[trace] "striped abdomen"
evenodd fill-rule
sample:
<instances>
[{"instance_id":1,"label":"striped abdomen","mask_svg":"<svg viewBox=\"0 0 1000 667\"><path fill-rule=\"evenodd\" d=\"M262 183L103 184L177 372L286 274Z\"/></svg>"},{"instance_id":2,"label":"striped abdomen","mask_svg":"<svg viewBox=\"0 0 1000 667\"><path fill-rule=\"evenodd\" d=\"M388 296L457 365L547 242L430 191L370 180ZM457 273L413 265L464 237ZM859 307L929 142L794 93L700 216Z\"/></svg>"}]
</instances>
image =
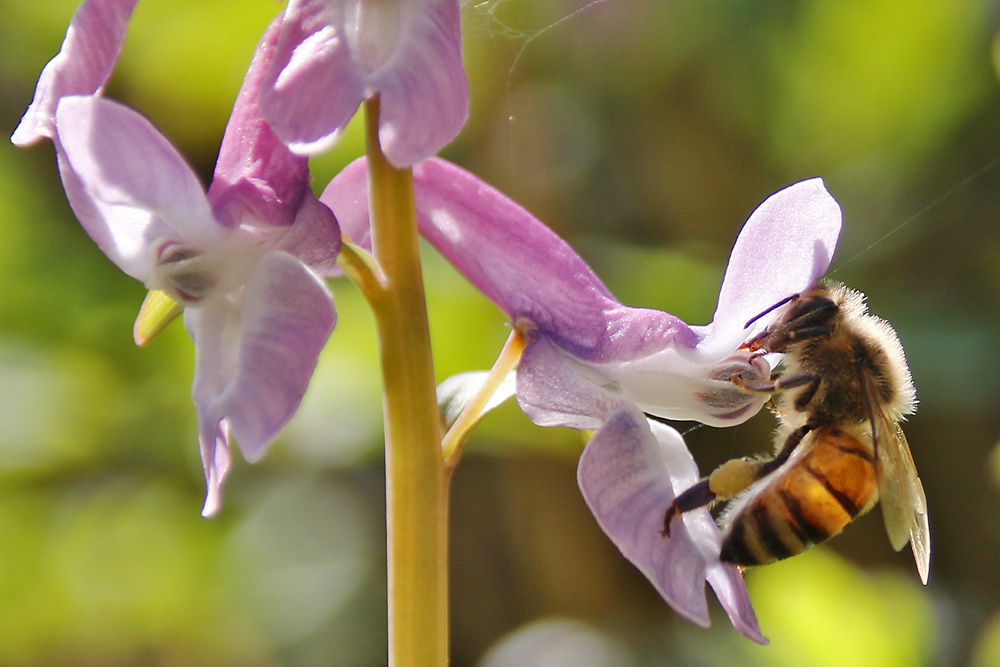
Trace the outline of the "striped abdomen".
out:
<instances>
[{"instance_id":1,"label":"striped abdomen","mask_svg":"<svg viewBox=\"0 0 1000 667\"><path fill-rule=\"evenodd\" d=\"M872 448L836 428L828 427L813 432L800 446L807 450L798 460L779 471L771 481L757 492L731 519L726 529L721 550L721 560L740 565L761 565L792 556L839 533L851 520L871 507L877 499L877 480Z\"/></svg>"}]
</instances>

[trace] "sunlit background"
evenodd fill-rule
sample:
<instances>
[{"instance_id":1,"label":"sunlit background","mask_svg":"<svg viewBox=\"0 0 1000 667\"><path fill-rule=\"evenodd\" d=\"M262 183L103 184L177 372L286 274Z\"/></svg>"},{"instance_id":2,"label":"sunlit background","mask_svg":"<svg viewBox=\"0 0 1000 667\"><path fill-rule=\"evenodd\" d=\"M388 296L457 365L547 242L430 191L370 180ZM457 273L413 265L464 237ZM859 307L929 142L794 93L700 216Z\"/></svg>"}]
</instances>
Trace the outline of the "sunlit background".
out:
<instances>
[{"instance_id":1,"label":"sunlit background","mask_svg":"<svg viewBox=\"0 0 1000 667\"><path fill-rule=\"evenodd\" d=\"M695 324L709 320L729 249L745 217L772 191L820 174L845 210L845 228L831 275L869 294L870 309L893 322L906 348L921 403L905 427L929 500L934 551L929 586L921 587L910 554L891 551L876 510L825 547L746 575L769 648L754 646L733 630L715 603L711 630L682 622L598 530L575 486L575 462L584 442L576 432L535 427L511 404L488 417L473 435L452 492L452 664L489 667L708 665L1000 665L1000 457L994 451L1000 435L1000 87L990 54L1000 8L986 0L608 0L578 12L580 1L488 0L463 6L466 62L472 87L472 118L445 155L501 188L567 237L625 303L666 309ZM299 413L259 465L236 464L219 517L200 518L203 485L190 392L192 345L177 323L142 350L131 342L131 325L145 289L109 263L80 229L64 200L49 144L22 151L0 143L0 665L365 666L385 663L384 495L379 390L371 320L357 291L346 281L332 284L341 318ZM279 7L271 0L141 0L108 94L144 112L179 146L207 181L236 91L258 36ZM425 262L438 378L491 364L508 333L502 315L430 251ZM40 69L57 51L77 0L4 0L0 34L0 127L9 136L27 106ZM738 428L693 430L685 436L704 471L731 456L770 450L771 417L762 414ZM362 149L354 127L334 152L313 161L316 191Z\"/></svg>"}]
</instances>

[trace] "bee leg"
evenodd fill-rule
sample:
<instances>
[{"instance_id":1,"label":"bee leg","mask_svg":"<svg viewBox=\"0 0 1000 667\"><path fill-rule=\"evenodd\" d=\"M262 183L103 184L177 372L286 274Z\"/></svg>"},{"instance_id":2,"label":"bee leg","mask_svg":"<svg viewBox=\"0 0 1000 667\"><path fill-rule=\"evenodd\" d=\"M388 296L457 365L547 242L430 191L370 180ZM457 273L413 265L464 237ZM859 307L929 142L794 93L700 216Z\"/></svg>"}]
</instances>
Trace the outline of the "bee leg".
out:
<instances>
[{"instance_id":1,"label":"bee leg","mask_svg":"<svg viewBox=\"0 0 1000 667\"><path fill-rule=\"evenodd\" d=\"M747 381L734 374L730 377L730 381L738 387L752 393L765 393L770 394L787 389L804 386L808 388L796 399L796 407L801 410L803 406L811 400L819 385L821 378L817 375L806 373L797 373L793 374L784 374L773 377L768 381ZM807 397L802 406L798 405L803 396Z\"/></svg>"},{"instance_id":2,"label":"bee leg","mask_svg":"<svg viewBox=\"0 0 1000 667\"><path fill-rule=\"evenodd\" d=\"M672 501L665 512L663 526L660 534L664 537L670 537L670 525L674 517L682 513L709 505L716 500L716 494L710 489L709 478L706 478L684 491Z\"/></svg>"},{"instance_id":3,"label":"bee leg","mask_svg":"<svg viewBox=\"0 0 1000 667\"><path fill-rule=\"evenodd\" d=\"M738 374L732 374L729 379L732 383L741 389L750 393L763 393L770 394L777 391L777 380L771 380L749 381L743 380Z\"/></svg>"},{"instance_id":4,"label":"bee leg","mask_svg":"<svg viewBox=\"0 0 1000 667\"><path fill-rule=\"evenodd\" d=\"M757 478L759 479L776 470L787 461L790 456L805 436L811 431L816 428L816 424L808 423L792 431L787 437L781 449L774 458L763 463L759 468L757 472Z\"/></svg>"},{"instance_id":5,"label":"bee leg","mask_svg":"<svg viewBox=\"0 0 1000 667\"><path fill-rule=\"evenodd\" d=\"M784 375L774 384L779 385L779 389L785 389L799 387L805 387L796 397L794 403L796 410L803 411L813 398L821 383L821 377L817 375L805 373L797 373L799 374Z\"/></svg>"},{"instance_id":6,"label":"bee leg","mask_svg":"<svg viewBox=\"0 0 1000 667\"><path fill-rule=\"evenodd\" d=\"M726 461L709 476L683 492L672 501L665 512L663 528L660 533L665 537L669 537L671 522L676 515L710 505L716 501L729 499L742 491L762 476L760 470L763 464L759 461L740 458Z\"/></svg>"}]
</instances>

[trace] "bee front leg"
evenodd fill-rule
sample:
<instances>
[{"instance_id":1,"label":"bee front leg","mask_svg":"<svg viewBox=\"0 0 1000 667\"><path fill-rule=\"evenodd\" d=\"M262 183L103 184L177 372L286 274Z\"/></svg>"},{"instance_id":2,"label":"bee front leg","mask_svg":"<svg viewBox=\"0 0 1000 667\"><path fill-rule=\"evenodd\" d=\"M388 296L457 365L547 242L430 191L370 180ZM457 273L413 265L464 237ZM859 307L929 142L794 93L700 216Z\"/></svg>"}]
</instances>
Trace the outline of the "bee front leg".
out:
<instances>
[{"instance_id":1,"label":"bee front leg","mask_svg":"<svg viewBox=\"0 0 1000 667\"><path fill-rule=\"evenodd\" d=\"M794 405L797 410L803 411L813 398L821 383L821 379L819 375L804 373L796 373L798 374L786 375L781 376L778 381L779 389L785 389L799 387L805 388L795 397Z\"/></svg>"},{"instance_id":2,"label":"bee front leg","mask_svg":"<svg viewBox=\"0 0 1000 667\"><path fill-rule=\"evenodd\" d=\"M822 379L817 375L809 373L778 374L767 381L750 381L744 380L737 374L730 375L730 381L739 388L751 393L764 393L769 394L788 389L800 387L807 387L796 401L796 407L802 398L806 397L805 403L812 399Z\"/></svg>"}]
</instances>

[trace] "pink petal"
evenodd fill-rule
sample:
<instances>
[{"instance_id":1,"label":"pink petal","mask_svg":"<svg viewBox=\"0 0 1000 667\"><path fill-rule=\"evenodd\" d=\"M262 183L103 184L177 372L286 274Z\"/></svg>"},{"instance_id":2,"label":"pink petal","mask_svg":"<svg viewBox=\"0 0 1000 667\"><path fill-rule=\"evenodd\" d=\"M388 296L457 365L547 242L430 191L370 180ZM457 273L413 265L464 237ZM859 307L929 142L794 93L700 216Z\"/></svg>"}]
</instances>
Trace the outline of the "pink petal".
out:
<instances>
[{"instance_id":1,"label":"pink petal","mask_svg":"<svg viewBox=\"0 0 1000 667\"><path fill-rule=\"evenodd\" d=\"M229 445L228 425L225 420L220 420L208 418L206 423L200 423L199 432L199 437L201 456L206 477L206 496L202 511L202 516L207 517L215 516L221 507L223 486L229 472L231 463L231 455Z\"/></svg>"},{"instance_id":2,"label":"pink petal","mask_svg":"<svg viewBox=\"0 0 1000 667\"><path fill-rule=\"evenodd\" d=\"M373 74L371 88L379 92L381 101L379 135L381 147L388 160L396 166L408 166L433 155L453 140L465 123L469 110L468 84L462 62L459 3L455 0L428 0L421 11L413 11L405 32L391 60Z\"/></svg>"},{"instance_id":3,"label":"pink petal","mask_svg":"<svg viewBox=\"0 0 1000 667\"><path fill-rule=\"evenodd\" d=\"M331 298L324 284L295 258L283 252L270 252L263 257L241 293L216 298L202 306L186 308L184 312L185 324L195 344L195 371L192 394L198 414L200 442L208 489L203 515L210 516L218 511L221 503L222 489L230 465L229 438L230 430L248 461L258 461L276 434L296 410L315 366L318 355L333 328L336 317Z\"/></svg>"},{"instance_id":4,"label":"pink petal","mask_svg":"<svg viewBox=\"0 0 1000 667\"><path fill-rule=\"evenodd\" d=\"M207 492L202 514L207 517L215 514L221 506L222 488L230 467L229 426L217 404L217 399L229 380L234 365L239 342L239 307L237 299L227 296L212 300L207 306L185 308L184 313L185 325L194 342L195 362L192 395L198 416L200 451L207 482Z\"/></svg>"},{"instance_id":5,"label":"pink petal","mask_svg":"<svg viewBox=\"0 0 1000 667\"><path fill-rule=\"evenodd\" d=\"M413 166L414 194L421 234L467 279L521 326L529 326L553 338L561 346L588 361L599 362L630 359L674 345L694 346L697 341L689 327L679 319L661 311L625 307L614 298L592 270L569 245L533 215L471 173L442 159L432 158ZM366 162L362 158L350 164L330 183L319 199L332 209L346 235L356 244L370 248L369 214L365 176Z\"/></svg>"},{"instance_id":6,"label":"pink petal","mask_svg":"<svg viewBox=\"0 0 1000 667\"><path fill-rule=\"evenodd\" d=\"M281 238L275 249L283 251L297 258L319 275L327 275L335 273L336 262L341 246L341 234L337 221L329 208L317 200L309 189L302 201L293 224Z\"/></svg>"},{"instance_id":7,"label":"pink petal","mask_svg":"<svg viewBox=\"0 0 1000 667\"><path fill-rule=\"evenodd\" d=\"M57 161L64 190L71 207L79 222L105 255L127 274L145 283L152 277L153 269L150 248L155 240L173 232L164 223L147 212L123 207L116 207L95 199L85 184L76 173L61 149L57 151Z\"/></svg>"},{"instance_id":8,"label":"pink petal","mask_svg":"<svg viewBox=\"0 0 1000 667\"><path fill-rule=\"evenodd\" d=\"M280 18L272 22L261 39L239 93L223 139L212 183L208 195L217 219L227 227L236 227L246 216L275 227L291 225L309 185L308 159L294 155L262 119L258 105L258 95L264 75L273 60L280 24Z\"/></svg>"},{"instance_id":9,"label":"pink petal","mask_svg":"<svg viewBox=\"0 0 1000 667\"><path fill-rule=\"evenodd\" d=\"M371 252L368 188L367 181L367 162L365 158L358 158L341 170L327 186L319 199L330 208L336 217L343 235L352 243Z\"/></svg>"},{"instance_id":10,"label":"pink petal","mask_svg":"<svg viewBox=\"0 0 1000 667\"><path fill-rule=\"evenodd\" d=\"M198 178L179 153L144 117L124 106L102 97L64 97L57 110L58 144L64 152L66 160L87 195L102 213L105 229L87 229L94 239L111 239L112 245L102 248L114 262L131 275L137 276L148 267L151 229L161 230L160 224L169 227L179 239L201 247L210 247L219 243L226 237L226 230L215 222ZM80 223L94 224L94 219L89 217Z\"/></svg>"},{"instance_id":11,"label":"pink petal","mask_svg":"<svg viewBox=\"0 0 1000 667\"><path fill-rule=\"evenodd\" d=\"M523 208L467 171L441 159L431 159L414 166L414 192L421 234L467 279L495 303L516 322L527 321L537 330L552 336L560 347L589 351L607 341L607 311L620 305L590 268L568 244Z\"/></svg>"},{"instance_id":12,"label":"pink petal","mask_svg":"<svg viewBox=\"0 0 1000 667\"><path fill-rule=\"evenodd\" d=\"M56 108L61 98L73 95L94 95L102 90L111 74L125 38L128 22L137 0L85 0L76 11L71 21L59 53L45 66L39 78L33 100L11 138L12 142L20 146L30 145L42 138L53 138Z\"/></svg>"},{"instance_id":13,"label":"pink petal","mask_svg":"<svg viewBox=\"0 0 1000 667\"><path fill-rule=\"evenodd\" d=\"M697 340L690 328L679 319L662 311L626 307L616 300L590 268L568 244L522 207L472 174L442 159L432 158L413 166L416 209L421 234L471 282L521 326L530 326L556 340L559 345L594 363L632 359L674 345L695 347ZM357 245L370 246L364 158L351 163L329 184L320 199L334 211L344 233Z\"/></svg>"},{"instance_id":14,"label":"pink petal","mask_svg":"<svg viewBox=\"0 0 1000 667\"><path fill-rule=\"evenodd\" d=\"M734 348L765 327L773 315L754 322L749 330L745 329L747 322L788 296L808 290L828 269L836 247L841 228L842 218L840 206L826 189L821 179L813 178L790 186L772 195L755 210L740 232L731 254L713 322L701 332L706 337L698 346L699 359L714 360L731 353Z\"/></svg>"},{"instance_id":15,"label":"pink petal","mask_svg":"<svg viewBox=\"0 0 1000 667\"><path fill-rule=\"evenodd\" d=\"M520 407L533 422L541 426L561 426L586 430L596 429L622 405L622 395L613 393L595 381L589 381L580 375L580 363L575 363L572 357L560 353L556 346L546 338L540 338L525 349L516 376L517 401Z\"/></svg>"},{"instance_id":16,"label":"pink petal","mask_svg":"<svg viewBox=\"0 0 1000 667\"><path fill-rule=\"evenodd\" d=\"M587 503L601 527L626 558L646 576L669 605L682 616L702 626L708 626L709 620L705 589L706 579L710 576L724 593L727 611L735 615L734 625L753 640L761 637L748 600L745 587L735 568L723 565L717 560L722 536L706 509L684 513L682 521L674 521L669 539L661 535L665 509L677 494L698 481L697 468L677 431L658 423L649 423L635 407L626 404L612 415L586 446L578 467L578 482ZM718 577L728 571L731 576Z\"/></svg>"},{"instance_id":17,"label":"pink petal","mask_svg":"<svg viewBox=\"0 0 1000 667\"><path fill-rule=\"evenodd\" d=\"M359 63L355 61L343 31L349 13L344 3L325 0L291 0L284 14L274 58L262 81L260 99L262 113L276 133L296 152L302 154L316 154L331 147L368 93Z\"/></svg>"},{"instance_id":18,"label":"pink petal","mask_svg":"<svg viewBox=\"0 0 1000 667\"><path fill-rule=\"evenodd\" d=\"M708 565L707 579L734 627L746 637L762 645L768 644L769 640L761 633L755 612L752 606L746 586L738 568L718 562Z\"/></svg>"},{"instance_id":19,"label":"pink petal","mask_svg":"<svg viewBox=\"0 0 1000 667\"><path fill-rule=\"evenodd\" d=\"M364 99L377 93L381 95L380 141L389 160L401 167L433 154L456 136L468 115L468 87L461 61L460 18L458 0L419 0L373 3L326 0L291 0L285 14L273 64L264 80L261 95L262 114L296 153L313 154L330 148Z\"/></svg>"},{"instance_id":20,"label":"pink petal","mask_svg":"<svg viewBox=\"0 0 1000 667\"><path fill-rule=\"evenodd\" d=\"M261 259L243 290L240 322L241 336L235 372L217 401L218 412L226 418L241 450L249 462L256 462L263 454L271 441L297 409L317 362L318 356L334 327L336 315L330 295L324 283L295 257L276 250Z\"/></svg>"}]
</instances>

